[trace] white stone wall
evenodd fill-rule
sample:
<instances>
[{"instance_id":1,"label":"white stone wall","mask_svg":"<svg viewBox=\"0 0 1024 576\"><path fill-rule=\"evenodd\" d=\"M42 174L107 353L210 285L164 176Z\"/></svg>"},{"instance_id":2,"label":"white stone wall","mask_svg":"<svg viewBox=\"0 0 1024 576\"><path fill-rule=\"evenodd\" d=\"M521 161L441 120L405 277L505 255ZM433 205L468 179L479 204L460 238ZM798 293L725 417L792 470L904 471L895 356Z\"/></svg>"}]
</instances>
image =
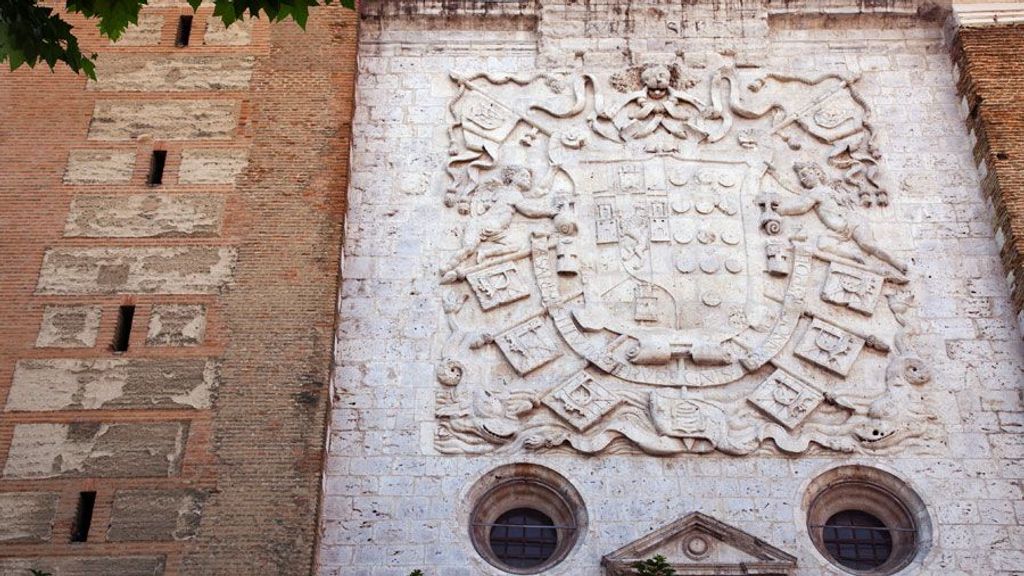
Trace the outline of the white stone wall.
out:
<instances>
[{"instance_id":1,"label":"white stone wall","mask_svg":"<svg viewBox=\"0 0 1024 576\"><path fill-rule=\"evenodd\" d=\"M424 13L363 21L336 350L336 369L319 561L323 575L405 576L416 567L431 575L503 574L478 557L468 538L466 495L474 481L496 466L513 462L541 463L568 478L586 502L590 523L577 549L548 575L602 575L599 558L690 512L699 511L741 529L797 557L799 575L840 574L817 553L807 535L805 487L817 475L840 464L861 464L888 471L905 481L927 504L934 535L928 554L902 574L990 575L1019 573L1024 564L1024 507L1020 483L1024 473L1024 413L1019 392L1024 376L1024 355L962 119L940 23L916 17L913 4L898 4L887 13L825 17L792 6L793 14L774 14L748 3L717 2L695 7L617 2L578 4L544 0L526 17L472 15L447 21ZM892 205L869 215L883 246L911 263L909 276L920 327L912 343L934 375L923 391L936 432L928 446L898 447L881 455L858 449L852 455L818 448L792 456L766 446L744 457L712 453L657 457L638 451L583 456L570 450L528 451L513 444L483 455L440 454L435 447L435 396L443 389L434 376L449 329L442 311L438 267L454 253L464 220L443 204L449 143L447 106L457 89L448 72L526 73L533 70L610 69L676 58L688 69L705 75L721 58L789 74L815 76L829 72L862 76L857 88L871 109Z\"/></svg>"}]
</instances>

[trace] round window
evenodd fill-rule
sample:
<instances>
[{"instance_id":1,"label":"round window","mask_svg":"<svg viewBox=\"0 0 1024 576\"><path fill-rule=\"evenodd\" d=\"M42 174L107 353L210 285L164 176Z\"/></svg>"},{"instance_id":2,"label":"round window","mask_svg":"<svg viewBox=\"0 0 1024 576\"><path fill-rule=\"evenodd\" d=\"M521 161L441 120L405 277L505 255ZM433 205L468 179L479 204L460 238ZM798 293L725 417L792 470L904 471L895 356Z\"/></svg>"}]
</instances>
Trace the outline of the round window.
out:
<instances>
[{"instance_id":1,"label":"round window","mask_svg":"<svg viewBox=\"0 0 1024 576\"><path fill-rule=\"evenodd\" d=\"M807 524L810 536L819 552L833 564L852 574L878 576L894 574L925 554L930 543L931 533L930 521L923 502L907 485L894 476L883 471L862 466L844 466L825 473L811 483L805 503L808 511Z\"/></svg>"},{"instance_id":2,"label":"round window","mask_svg":"<svg viewBox=\"0 0 1024 576\"><path fill-rule=\"evenodd\" d=\"M889 528L878 518L868 513L856 510L846 510L833 515L822 527L822 543L831 557L842 565L857 570L873 569L885 564L891 556L893 543Z\"/></svg>"},{"instance_id":3,"label":"round window","mask_svg":"<svg viewBox=\"0 0 1024 576\"><path fill-rule=\"evenodd\" d=\"M554 523L550 517L538 510L527 508L517 508L502 514L491 527L489 540L490 548L495 557L504 564L516 568L532 568L542 564L550 559L557 549L558 535Z\"/></svg>"},{"instance_id":4,"label":"round window","mask_svg":"<svg viewBox=\"0 0 1024 576\"><path fill-rule=\"evenodd\" d=\"M582 500L577 492L566 479L549 469L537 465L515 464L498 468L487 474L472 487L468 500L474 504L470 516L470 537L476 551L490 564L512 574L537 574L549 569L566 558L578 541L579 535L585 531L587 517Z\"/></svg>"}]
</instances>

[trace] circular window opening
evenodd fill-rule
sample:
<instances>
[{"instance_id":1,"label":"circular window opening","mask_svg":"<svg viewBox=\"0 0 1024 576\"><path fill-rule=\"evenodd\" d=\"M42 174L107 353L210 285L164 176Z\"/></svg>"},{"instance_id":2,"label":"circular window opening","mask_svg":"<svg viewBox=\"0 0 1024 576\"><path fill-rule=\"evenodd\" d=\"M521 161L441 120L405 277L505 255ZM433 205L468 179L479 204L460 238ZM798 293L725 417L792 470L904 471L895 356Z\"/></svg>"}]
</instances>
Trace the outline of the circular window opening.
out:
<instances>
[{"instance_id":1,"label":"circular window opening","mask_svg":"<svg viewBox=\"0 0 1024 576\"><path fill-rule=\"evenodd\" d=\"M876 517L865 512L854 510L847 510L831 516L822 529L822 539L824 547L833 558L842 565L857 570L873 569L885 564L892 555L892 538L888 527Z\"/></svg>"},{"instance_id":2,"label":"circular window opening","mask_svg":"<svg viewBox=\"0 0 1024 576\"><path fill-rule=\"evenodd\" d=\"M527 508L517 508L501 515L490 529L490 548L497 559L509 566L517 568L532 568L542 564L551 558L557 549L558 537L553 520L541 511Z\"/></svg>"},{"instance_id":3,"label":"circular window opening","mask_svg":"<svg viewBox=\"0 0 1024 576\"><path fill-rule=\"evenodd\" d=\"M904 483L893 475L876 469L860 466L847 466L831 470L811 482L805 504L808 511L808 528L810 536L819 552L832 563L850 573L860 575L883 576L896 573L927 552L931 539L931 525L923 500Z\"/></svg>"},{"instance_id":4,"label":"circular window opening","mask_svg":"<svg viewBox=\"0 0 1024 576\"><path fill-rule=\"evenodd\" d=\"M470 516L470 537L475 549L488 563L507 572L515 574L536 574L544 572L565 559L578 542L580 533L585 532L587 517L583 503L578 493L565 478L545 467L525 464L515 464L498 468L487 474L472 487L468 500L474 504Z\"/></svg>"}]
</instances>

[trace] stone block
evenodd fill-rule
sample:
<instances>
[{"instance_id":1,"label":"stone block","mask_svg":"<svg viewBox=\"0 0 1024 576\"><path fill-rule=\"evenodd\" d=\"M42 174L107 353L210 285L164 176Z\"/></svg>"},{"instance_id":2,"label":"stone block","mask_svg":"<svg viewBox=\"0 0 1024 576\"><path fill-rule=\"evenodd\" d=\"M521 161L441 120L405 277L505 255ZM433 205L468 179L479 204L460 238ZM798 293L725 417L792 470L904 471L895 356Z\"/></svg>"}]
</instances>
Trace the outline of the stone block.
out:
<instances>
[{"instance_id":1,"label":"stone block","mask_svg":"<svg viewBox=\"0 0 1024 576\"><path fill-rule=\"evenodd\" d=\"M0 494L0 518L4 518L0 525L0 543L6 544L19 543L41 543L50 542L60 494L54 493L30 492L9 492Z\"/></svg>"},{"instance_id":2,"label":"stone block","mask_svg":"<svg viewBox=\"0 0 1024 576\"><path fill-rule=\"evenodd\" d=\"M151 490L121 490L115 493L107 538L110 542L184 540L193 538L198 531L202 509L207 494L194 490L175 490L171 491Z\"/></svg>"},{"instance_id":3,"label":"stone block","mask_svg":"<svg viewBox=\"0 0 1024 576\"><path fill-rule=\"evenodd\" d=\"M69 556L65 557L42 557L22 558L16 557L0 558L0 576L19 576L31 574L32 569L58 576L161 576L165 571L166 560L164 556L130 556L120 557L98 556L80 557Z\"/></svg>"},{"instance_id":4,"label":"stone block","mask_svg":"<svg viewBox=\"0 0 1024 576\"><path fill-rule=\"evenodd\" d=\"M120 423L80 422L69 424L35 423L15 425L3 476L7 479L27 479L93 477L168 477L177 475L188 434L188 424L183 422Z\"/></svg>"},{"instance_id":5,"label":"stone block","mask_svg":"<svg viewBox=\"0 0 1024 576\"><path fill-rule=\"evenodd\" d=\"M71 150L63 179L65 184L88 184L125 183L130 182L134 168L136 156L135 151L115 150Z\"/></svg>"},{"instance_id":6,"label":"stone block","mask_svg":"<svg viewBox=\"0 0 1024 576\"><path fill-rule=\"evenodd\" d=\"M89 89L100 91L121 91L132 92L159 91L163 92L215 90L243 90L247 88L252 74L253 58L235 56L164 56L109 53L101 55L98 63L97 80L88 84Z\"/></svg>"},{"instance_id":7,"label":"stone block","mask_svg":"<svg viewBox=\"0 0 1024 576\"><path fill-rule=\"evenodd\" d=\"M99 328L102 312L99 306L47 306L44 310L42 322L36 342L36 347L77 348L88 348L94 346Z\"/></svg>"},{"instance_id":8,"label":"stone block","mask_svg":"<svg viewBox=\"0 0 1024 576\"><path fill-rule=\"evenodd\" d=\"M139 194L135 195L101 196L76 196L72 201L64 232L67 237L131 238L185 236L215 236L220 230L224 207L224 196L206 194L198 195Z\"/></svg>"},{"instance_id":9,"label":"stone block","mask_svg":"<svg viewBox=\"0 0 1024 576\"><path fill-rule=\"evenodd\" d=\"M116 100L112 101L98 101L95 106L88 133L89 140L112 141L124 141L135 140L144 135L157 140L214 140L232 138L237 125L239 112L239 103L235 101L213 100L176 100L132 101Z\"/></svg>"},{"instance_id":10,"label":"stone block","mask_svg":"<svg viewBox=\"0 0 1024 576\"><path fill-rule=\"evenodd\" d=\"M245 168L247 164L247 151L243 149L187 149L183 151L178 179L180 184L233 184L236 178Z\"/></svg>"},{"instance_id":11,"label":"stone block","mask_svg":"<svg viewBox=\"0 0 1024 576\"><path fill-rule=\"evenodd\" d=\"M211 17L207 21L207 25L203 39L203 44L211 46L238 46L251 44L253 23L252 19L245 19L237 21L226 27L221 19Z\"/></svg>"},{"instance_id":12,"label":"stone block","mask_svg":"<svg viewBox=\"0 0 1024 576\"><path fill-rule=\"evenodd\" d=\"M208 409L211 404L211 396L218 383L217 365L214 361L201 358L183 359L24 359L17 362L5 410L10 411L86 410L131 408L140 409Z\"/></svg>"},{"instance_id":13,"label":"stone block","mask_svg":"<svg viewBox=\"0 0 1024 576\"><path fill-rule=\"evenodd\" d=\"M71 248L50 249L45 254L37 288L38 294L103 294L136 293L195 294L220 293L231 280L236 262L236 253L234 248L196 246L168 248Z\"/></svg>"},{"instance_id":14,"label":"stone block","mask_svg":"<svg viewBox=\"0 0 1024 576\"><path fill-rule=\"evenodd\" d=\"M128 26L121 36L114 44L118 46L154 46L159 44L164 23L164 16L161 14L140 14L137 23Z\"/></svg>"},{"instance_id":15,"label":"stone block","mask_svg":"<svg viewBox=\"0 0 1024 576\"><path fill-rule=\"evenodd\" d=\"M158 305L153 307L146 340L146 344L152 346L195 346L201 344L204 338L206 322L206 307L202 305Z\"/></svg>"}]
</instances>

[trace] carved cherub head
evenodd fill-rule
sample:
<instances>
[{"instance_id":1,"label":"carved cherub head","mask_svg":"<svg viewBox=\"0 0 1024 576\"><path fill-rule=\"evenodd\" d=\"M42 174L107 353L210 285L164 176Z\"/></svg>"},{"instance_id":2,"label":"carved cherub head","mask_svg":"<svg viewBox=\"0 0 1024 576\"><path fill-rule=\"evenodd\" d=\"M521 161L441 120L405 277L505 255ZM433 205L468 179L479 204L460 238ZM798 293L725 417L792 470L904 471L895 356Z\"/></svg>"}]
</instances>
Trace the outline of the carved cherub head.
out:
<instances>
[{"instance_id":1,"label":"carved cherub head","mask_svg":"<svg viewBox=\"0 0 1024 576\"><path fill-rule=\"evenodd\" d=\"M532 188L532 174L529 169L521 165L509 165L502 169L501 174L502 181L505 185L514 186L524 193Z\"/></svg>"},{"instance_id":2,"label":"carved cherub head","mask_svg":"<svg viewBox=\"0 0 1024 576\"><path fill-rule=\"evenodd\" d=\"M671 72L668 66L660 64L653 64L645 67L641 73L641 80L646 88L649 96L658 99L663 97L667 94L671 81Z\"/></svg>"},{"instance_id":3,"label":"carved cherub head","mask_svg":"<svg viewBox=\"0 0 1024 576\"><path fill-rule=\"evenodd\" d=\"M828 183L829 179L827 175L821 167L813 163L808 163L796 162L793 166L795 172L799 179L802 186L809 190L815 188L816 186Z\"/></svg>"}]
</instances>

